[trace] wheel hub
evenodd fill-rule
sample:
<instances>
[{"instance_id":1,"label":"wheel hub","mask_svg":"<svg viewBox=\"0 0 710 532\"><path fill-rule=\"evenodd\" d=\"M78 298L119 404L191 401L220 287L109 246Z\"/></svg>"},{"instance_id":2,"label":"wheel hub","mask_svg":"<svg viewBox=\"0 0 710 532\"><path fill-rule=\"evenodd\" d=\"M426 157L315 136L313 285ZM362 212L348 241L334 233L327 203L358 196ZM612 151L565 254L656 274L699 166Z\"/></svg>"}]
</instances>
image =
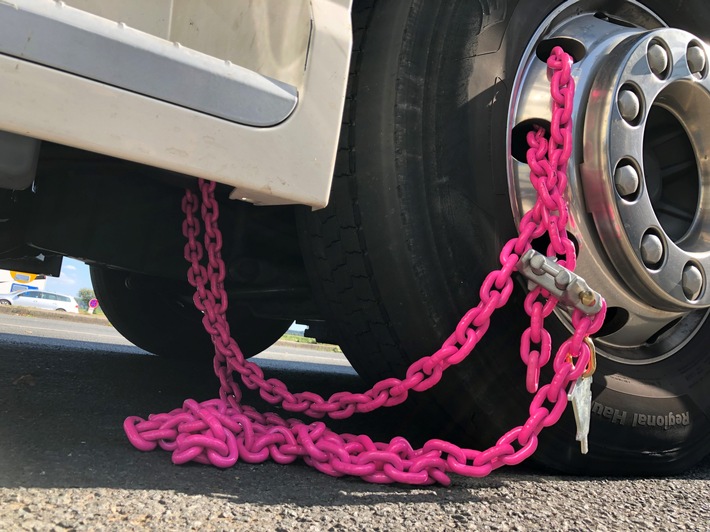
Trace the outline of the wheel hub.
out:
<instances>
[{"instance_id":1,"label":"wheel hub","mask_svg":"<svg viewBox=\"0 0 710 532\"><path fill-rule=\"evenodd\" d=\"M710 147L710 137L704 125L710 117L709 50L700 38L680 29L666 28L653 14L635 2L623 2L624 20L596 12L594 2L568 2L551 15L533 38L516 77L509 118L509 148L513 155L509 167L509 182L514 213L518 219L533 206L537 195L528 181L524 137L534 124L549 125L544 117L549 116L548 75L544 57L558 43L576 58L572 73L578 84L573 116L575 145L568 172L570 180L570 231L579 244L578 273L606 297L614 323L603 332L601 340L609 349L664 344L645 358L668 355L688 339L688 330L668 344L669 331L683 319L692 315L696 323L703 321L695 311L710 308L710 159L705 155Z\"/></svg>"},{"instance_id":2,"label":"wheel hub","mask_svg":"<svg viewBox=\"0 0 710 532\"><path fill-rule=\"evenodd\" d=\"M618 45L603 60L590 92L584 120L584 157L581 172L586 207L593 215L598 234L611 261L627 285L644 300L657 307L672 311L710 306L710 290L706 290L706 276L710 269L710 216L705 192L710 184L710 161L705 157L697 157L710 140L702 122L710 118L710 82L707 77L706 52L699 39L684 31L672 29L659 29L628 38Z\"/></svg>"}]
</instances>

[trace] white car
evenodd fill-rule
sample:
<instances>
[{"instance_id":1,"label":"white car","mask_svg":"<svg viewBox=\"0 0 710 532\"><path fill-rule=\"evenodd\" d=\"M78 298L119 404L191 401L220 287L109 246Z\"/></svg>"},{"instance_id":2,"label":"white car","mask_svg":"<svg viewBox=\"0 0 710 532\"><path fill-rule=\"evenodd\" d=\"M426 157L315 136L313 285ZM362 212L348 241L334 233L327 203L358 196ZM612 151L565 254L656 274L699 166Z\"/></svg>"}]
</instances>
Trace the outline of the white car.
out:
<instances>
[{"instance_id":1,"label":"white car","mask_svg":"<svg viewBox=\"0 0 710 532\"><path fill-rule=\"evenodd\" d=\"M79 306L74 297L60 294L37 290L27 290L6 294L0 294L0 306L12 305L35 308L45 310L52 310L56 311L78 313Z\"/></svg>"}]
</instances>

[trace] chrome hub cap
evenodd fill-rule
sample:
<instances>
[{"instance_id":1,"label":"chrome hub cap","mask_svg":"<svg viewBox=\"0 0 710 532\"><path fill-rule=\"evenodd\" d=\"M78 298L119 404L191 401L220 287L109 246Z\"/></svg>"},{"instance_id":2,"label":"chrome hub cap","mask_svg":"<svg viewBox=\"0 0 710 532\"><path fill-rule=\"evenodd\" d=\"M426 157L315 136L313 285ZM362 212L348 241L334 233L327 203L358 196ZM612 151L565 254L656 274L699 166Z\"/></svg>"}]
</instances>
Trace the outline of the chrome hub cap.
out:
<instances>
[{"instance_id":1,"label":"chrome hub cap","mask_svg":"<svg viewBox=\"0 0 710 532\"><path fill-rule=\"evenodd\" d=\"M577 241L579 253L577 273L606 298L610 310L609 319L598 340L608 355L639 363L670 355L684 344L704 320L710 301L710 136L710 82L707 45L698 37L680 29L668 28L643 6L629 0L618 3L624 19L595 11L595 1L564 3L541 27L529 47L516 78L509 117L509 149L513 156L508 169L512 207L518 220L535 203L535 192L529 182L529 170L525 162L525 135L534 124L549 125L550 102L548 73L544 60L552 47L559 44L576 59L572 72L577 84L573 121L575 145L569 168L570 232Z\"/></svg>"}]
</instances>

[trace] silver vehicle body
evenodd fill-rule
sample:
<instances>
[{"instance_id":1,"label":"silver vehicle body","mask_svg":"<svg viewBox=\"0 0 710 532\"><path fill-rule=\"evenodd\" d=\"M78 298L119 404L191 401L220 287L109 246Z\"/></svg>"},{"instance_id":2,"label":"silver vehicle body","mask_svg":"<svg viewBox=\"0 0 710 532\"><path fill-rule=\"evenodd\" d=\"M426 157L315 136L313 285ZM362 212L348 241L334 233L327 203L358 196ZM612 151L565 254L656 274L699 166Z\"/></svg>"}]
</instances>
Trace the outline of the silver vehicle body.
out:
<instances>
[{"instance_id":1,"label":"silver vehicle body","mask_svg":"<svg viewBox=\"0 0 710 532\"><path fill-rule=\"evenodd\" d=\"M0 169L0 186L30 180L33 158L39 149L36 138L231 185L233 198L265 205L302 203L314 207L324 206L328 199L344 101L352 39L350 16L351 0L163 0L115 2L111 0L18 0L0 3L0 91L3 95L0 122L8 152L18 154L16 165Z\"/></svg>"},{"instance_id":2,"label":"silver vehicle body","mask_svg":"<svg viewBox=\"0 0 710 532\"><path fill-rule=\"evenodd\" d=\"M27 290L25 291L19 291L7 294L0 294L0 304L34 308L42 310L59 311L78 313L78 302L71 296L38 290Z\"/></svg>"}]
</instances>

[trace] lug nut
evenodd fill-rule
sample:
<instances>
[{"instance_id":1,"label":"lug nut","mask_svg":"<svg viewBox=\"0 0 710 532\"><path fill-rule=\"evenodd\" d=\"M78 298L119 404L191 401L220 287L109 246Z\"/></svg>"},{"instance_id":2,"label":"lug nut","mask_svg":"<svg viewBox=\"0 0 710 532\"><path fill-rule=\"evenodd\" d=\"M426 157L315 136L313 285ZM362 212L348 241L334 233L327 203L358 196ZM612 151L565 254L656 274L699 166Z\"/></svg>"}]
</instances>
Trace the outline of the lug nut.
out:
<instances>
[{"instance_id":1,"label":"lug nut","mask_svg":"<svg viewBox=\"0 0 710 532\"><path fill-rule=\"evenodd\" d=\"M627 122L632 123L636 121L641 111L641 103L636 93L628 89L624 89L619 93L618 100L618 105L620 114Z\"/></svg>"},{"instance_id":2,"label":"lug nut","mask_svg":"<svg viewBox=\"0 0 710 532\"><path fill-rule=\"evenodd\" d=\"M701 75L706 68L707 58L704 49L698 45L693 45L688 48L686 58L687 56L687 62L691 73Z\"/></svg>"},{"instance_id":3,"label":"lug nut","mask_svg":"<svg viewBox=\"0 0 710 532\"><path fill-rule=\"evenodd\" d=\"M625 197L636 193L639 187L640 179L637 170L632 165L626 165L618 167L615 173L615 182L616 188L620 196Z\"/></svg>"},{"instance_id":4,"label":"lug nut","mask_svg":"<svg viewBox=\"0 0 710 532\"><path fill-rule=\"evenodd\" d=\"M652 268L658 265L661 261L663 257L664 249L661 239L656 234L649 233L644 236L642 240L640 249L641 257L644 263L648 268Z\"/></svg>"},{"instance_id":5,"label":"lug nut","mask_svg":"<svg viewBox=\"0 0 710 532\"><path fill-rule=\"evenodd\" d=\"M699 268L691 264L685 267L682 274L682 287L685 295L689 301L694 301L698 299L702 291L703 285L703 276Z\"/></svg>"},{"instance_id":6,"label":"lug nut","mask_svg":"<svg viewBox=\"0 0 710 532\"><path fill-rule=\"evenodd\" d=\"M669 65L669 59L667 50L659 44L655 43L649 47L647 55L648 62L651 70L657 77L661 78L665 77L664 74L667 70Z\"/></svg>"}]
</instances>

